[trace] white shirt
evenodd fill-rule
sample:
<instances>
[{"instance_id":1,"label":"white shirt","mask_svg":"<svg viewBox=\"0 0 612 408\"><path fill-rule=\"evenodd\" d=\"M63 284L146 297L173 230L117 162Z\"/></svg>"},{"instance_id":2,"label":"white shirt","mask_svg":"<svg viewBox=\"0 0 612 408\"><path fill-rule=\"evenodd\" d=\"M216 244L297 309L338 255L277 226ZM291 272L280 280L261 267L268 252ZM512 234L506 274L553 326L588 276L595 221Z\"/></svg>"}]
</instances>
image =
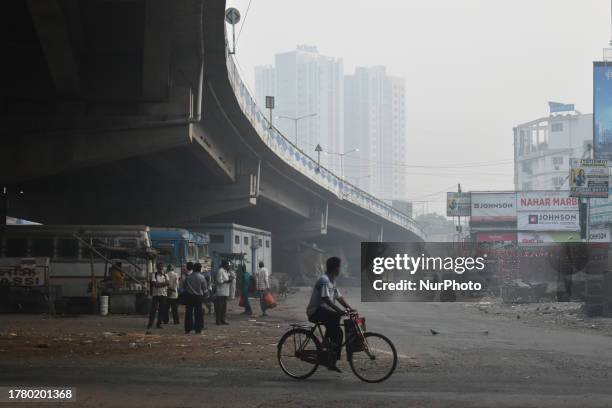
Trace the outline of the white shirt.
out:
<instances>
[{"instance_id":1,"label":"white shirt","mask_svg":"<svg viewBox=\"0 0 612 408\"><path fill-rule=\"evenodd\" d=\"M156 285L152 285L152 296L167 296L167 286L159 287L154 286ZM168 279L167 275L163 273L159 274L158 273L154 273L152 278L152 282L155 283L168 283Z\"/></svg>"},{"instance_id":2,"label":"white shirt","mask_svg":"<svg viewBox=\"0 0 612 408\"><path fill-rule=\"evenodd\" d=\"M266 290L270 288L269 279L269 273L267 269L268 268L262 267L257 270L255 274L256 289L260 291Z\"/></svg>"},{"instance_id":3,"label":"white shirt","mask_svg":"<svg viewBox=\"0 0 612 408\"><path fill-rule=\"evenodd\" d=\"M230 288L231 284L225 282L229 280L230 275L229 275L228 271L223 268L219 268L216 275L216 296L230 296Z\"/></svg>"},{"instance_id":4,"label":"white shirt","mask_svg":"<svg viewBox=\"0 0 612 408\"><path fill-rule=\"evenodd\" d=\"M337 298L342 297L336 286L336 282L331 280L327 274L323 274L319 279L314 286L309 303L307 307L307 313L308 317L312 316L320 307L328 310L333 311L331 307L322 301L322 298L327 297L334 303Z\"/></svg>"},{"instance_id":5,"label":"white shirt","mask_svg":"<svg viewBox=\"0 0 612 408\"><path fill-rule=\"evenodd\" d=\"M167 294L169 299L177 299L178 297L178 292L179 278L177 273L173 271L171 271L167 273L168 281Z\"/></svg>"}]
</instances>

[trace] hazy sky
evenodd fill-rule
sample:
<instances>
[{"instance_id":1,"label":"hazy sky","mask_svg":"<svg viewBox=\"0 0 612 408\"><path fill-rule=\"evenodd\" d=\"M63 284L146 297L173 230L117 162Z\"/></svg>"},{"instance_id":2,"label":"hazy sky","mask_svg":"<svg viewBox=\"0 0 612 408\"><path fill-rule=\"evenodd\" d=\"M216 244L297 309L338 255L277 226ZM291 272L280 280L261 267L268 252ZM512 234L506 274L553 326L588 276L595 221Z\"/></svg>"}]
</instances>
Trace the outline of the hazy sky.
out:
<instances>
[{"instance_id":1,"label":"hazy sky","mask_svg":"<svg viewBox=\"0 0 612 408\"><path fill-rule=\"evenodd\" d=\"M405 160L407 165L442 166L478 163L480 167L444 168L411 168L409 172L410 197L416 200L430 200L427 210L444 211L445 195L432 193L454 189L459 181L465 190L513 189L513 150L512 127L548 114L547 100L574 103L580 112L592 113L592 61L600 59L610 37L610 2L606 0L381 0L374 1L349 0L252 0L245 24L242 28L249 0L228 0L228 6L238 7L243 16L236 30L242 29L237 46L237 58L247 82L254 92L253 68L257 65L272 64L276 53L294 49L297 44L316 45L322 54L343 58L345 73L352 73L355 66L385 65L389 74L406 78L408 155ZM425 204L414 204L419 213Z\"/></svg>"}]
</instances>

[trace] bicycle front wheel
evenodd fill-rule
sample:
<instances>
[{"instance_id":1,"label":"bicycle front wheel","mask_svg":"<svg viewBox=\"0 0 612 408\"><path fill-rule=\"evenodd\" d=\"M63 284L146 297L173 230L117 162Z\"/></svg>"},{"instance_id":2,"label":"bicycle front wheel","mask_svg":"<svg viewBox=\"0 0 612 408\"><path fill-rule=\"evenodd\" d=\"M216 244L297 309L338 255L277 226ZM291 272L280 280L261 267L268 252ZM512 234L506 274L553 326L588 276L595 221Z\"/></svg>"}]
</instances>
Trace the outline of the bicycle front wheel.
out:
<instances>
[{"instance_id":1,"label":"bicycle front wheel","mask_svg":"<svg viewBox=\"0 0 612 408\"><path fill-rule=\"evenodd\" d=\"M277 358L281 369L289 376L296 379L306 379L315 372L319 365L319 356L321 349L319 340L309 330L298 328L287 331L278 343Z\"/></svg>"},{"instance_id":2,"label":"bicycle front wheel","mask_svg":"<svg viewBox=\"0 0 612 408\"><path fill-rule=\"evenodd\" d=\"M364 333L364 345L363 350L352 352L349 358L349 364L354 374L363 381L370 383L382 382L391 376L397 365L397 352L392 342L386 337L380 334L371 332Z\"/></svg>"}]
</instances>

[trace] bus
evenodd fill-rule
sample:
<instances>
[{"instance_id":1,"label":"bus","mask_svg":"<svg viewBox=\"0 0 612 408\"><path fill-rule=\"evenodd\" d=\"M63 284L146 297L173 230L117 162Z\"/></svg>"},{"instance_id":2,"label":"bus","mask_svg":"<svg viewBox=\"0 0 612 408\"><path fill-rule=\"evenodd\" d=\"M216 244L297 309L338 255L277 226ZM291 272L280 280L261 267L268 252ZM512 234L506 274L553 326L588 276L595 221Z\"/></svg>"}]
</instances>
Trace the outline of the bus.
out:
<instances>
[{"instance_id":1,"label":"bus","mask_svg":"<svg viewBox=\"0 0 612 408\"><path fill-rule=\"evenodd\" d=\"M154 254L151 247L150 231L148 226L116 225L9 225L0 230L0 262L6 268L8 264L17 267L28 259L49 259L48 271L43 281L36 284L39 288L52 287L64 301L83 305L90 301L95 294L115 295L115 312L136 312L137 304L145 302L148 295L148 283L152 275ZM114 269L120 269L122 280L111 282L111 275ZM12 287L16 291L24 285L6 280L3 288ZM116 310L120 305L125 305L121 310Z\"/></svg>"},{"instance_id":2,"label":"bus","mask_svg":"<svg viewBox=\"0 0 612 408\"><path fill-rule=\"evenodd\" d=\"M172 265L178 274L185 267L187 262L199 263L202 264L204 272L210 270L209 243L209 238L208 234L204 233L193 232L186 229L176 228L151 228L151 237L152 245L159 253L158 260L167 265Z\"/></svg>"}]
</instances>

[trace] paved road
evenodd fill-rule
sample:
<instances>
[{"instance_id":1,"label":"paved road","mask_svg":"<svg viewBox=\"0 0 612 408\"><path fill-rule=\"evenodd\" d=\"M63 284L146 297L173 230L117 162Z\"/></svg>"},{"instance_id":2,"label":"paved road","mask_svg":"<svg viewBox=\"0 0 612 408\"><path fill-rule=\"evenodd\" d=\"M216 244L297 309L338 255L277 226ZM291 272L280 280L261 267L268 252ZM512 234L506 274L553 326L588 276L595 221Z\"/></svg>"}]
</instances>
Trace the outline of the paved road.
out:
<instances>
[{"instance_id":1,"label":"paved road","mask_svg":"<svg viewBox=\"0 0 612 408\"><path fill-rule=\"evenodd\" d=\"M321 370L304 382L288 379L277 369L256 369L161 367L150 368L144 361L142 366L100 368L74 366L67 362L65 367L40 367L26 368L0 362L0 384L69 384L78 388L79 406L147 406L187 407L212 406L269 407L337 406L510 407L612 407L612 382L608 374L612 372L612 338L593 332L582 333L565 329L550 329L528 326L522 321L487 315L463 304L390 303L380 304L356 304L357 308L367 316L368 330L383 332L394 341L402 358L398 372L383 384L364 384L352 375L347 366L343 375ZM305 293L290 300L301 307ZM430 328L440 333L432 336Z\"/></svg>"}]
</instances>

